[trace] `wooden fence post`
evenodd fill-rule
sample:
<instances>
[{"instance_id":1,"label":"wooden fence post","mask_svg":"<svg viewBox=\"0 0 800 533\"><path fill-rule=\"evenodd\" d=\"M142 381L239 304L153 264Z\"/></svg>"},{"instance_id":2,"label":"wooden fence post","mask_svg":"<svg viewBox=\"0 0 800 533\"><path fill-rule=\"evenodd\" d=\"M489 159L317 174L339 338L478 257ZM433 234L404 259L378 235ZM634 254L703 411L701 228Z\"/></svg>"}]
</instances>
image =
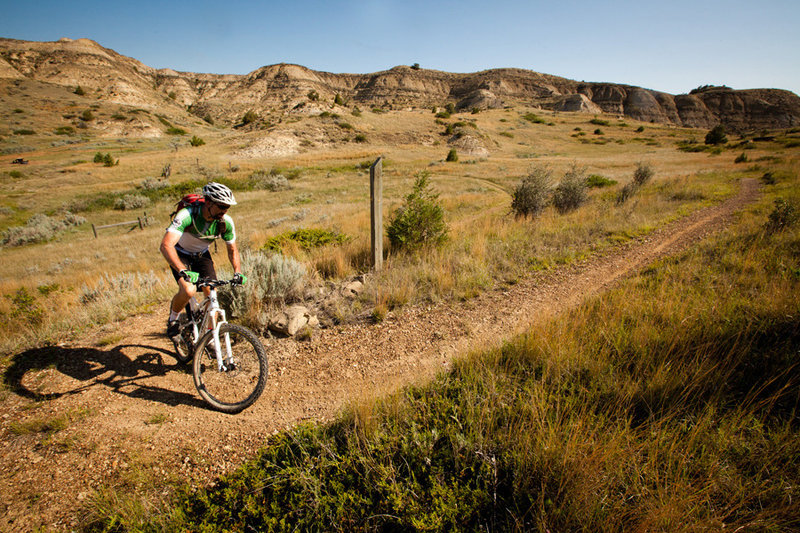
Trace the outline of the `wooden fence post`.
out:
<instances>
[{"instance_id":1,"label":"wooden fence post","mask_svg":"<svg viewBox=\"0 0 800 533\"><path fill-rule=\"evenodd\" d=\"M371 245L374 271L379 271L382 269L383 259L383 230L382 207L382 157L378 157L370 168L371 228Z\"/></svg>"}]
</instances>

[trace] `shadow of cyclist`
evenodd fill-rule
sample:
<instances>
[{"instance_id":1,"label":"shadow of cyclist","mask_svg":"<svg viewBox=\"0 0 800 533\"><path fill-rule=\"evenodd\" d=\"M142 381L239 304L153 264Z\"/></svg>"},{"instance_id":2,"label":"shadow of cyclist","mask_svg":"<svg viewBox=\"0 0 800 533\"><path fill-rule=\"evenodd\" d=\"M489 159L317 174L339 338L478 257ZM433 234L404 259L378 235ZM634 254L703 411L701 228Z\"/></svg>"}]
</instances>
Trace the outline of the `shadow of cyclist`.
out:
<instances>
[{"instance_id":1,"label":"shadow of cyclist","mask_svg":"<svg viewBox=\"0 0 800 533\"><path fill-rule=\"evenodd\" d=\"M209 407L194 395L141 383L142 380L156 376L165 376L170 369L175 369L175 365L170 365L171 353L159 347L143 345L120 345L107 350L92 348L67 348L54 346L32 349L13 355L11 363L3 374L3 380L10 390L21 396L36 400L46 400L79 393L99 385L107 387L119 394L172 405L188 405L198 407ZM26 385L24 377L30 372L43 370L53 368L77 381L81 384L67 391L42 393ZM125 354L125 349L135 349L139 353L133 360Z\"/></svg>"}]
</instances>

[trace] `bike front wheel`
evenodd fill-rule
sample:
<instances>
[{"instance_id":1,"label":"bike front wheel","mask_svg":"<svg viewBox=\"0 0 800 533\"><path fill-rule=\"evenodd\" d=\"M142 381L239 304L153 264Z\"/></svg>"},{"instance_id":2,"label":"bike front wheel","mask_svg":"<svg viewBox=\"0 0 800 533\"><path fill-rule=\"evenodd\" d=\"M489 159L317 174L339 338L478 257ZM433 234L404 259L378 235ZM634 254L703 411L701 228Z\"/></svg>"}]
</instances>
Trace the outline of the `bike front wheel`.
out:
<instances>
[{"instance_id":1,"label":"bike front wheel","mask_svg":"<svg viewBox=\"0 0 800 533\"><path fill-rule=\"evenodd\" d=\"M268 365L266 351L257 336L250 330L242 326L225 323L219 327L220 350L225 361L222 369L219 368L215 349L213 332L209 331L201 338L194 351L193 372L195 385L202 398L216 409L228 413L237 413L248 407L257 400L265 388L268 370Z\"/></svg>"}]
</instances>

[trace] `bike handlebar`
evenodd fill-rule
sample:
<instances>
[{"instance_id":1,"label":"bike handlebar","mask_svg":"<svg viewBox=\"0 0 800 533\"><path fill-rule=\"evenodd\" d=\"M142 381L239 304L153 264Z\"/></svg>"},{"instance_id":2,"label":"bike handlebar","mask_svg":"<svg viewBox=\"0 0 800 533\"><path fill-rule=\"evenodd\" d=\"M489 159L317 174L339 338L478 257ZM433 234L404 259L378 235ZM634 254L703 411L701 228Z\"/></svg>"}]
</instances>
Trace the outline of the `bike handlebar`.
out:
<instances>
[{"instance_id":1,"label":"bike handlebar","mask_svg":"<svg viewBox=\"0 0 800 533\"><path fill-rule=\"evenodd\" d=\"M228 280L217 280L206 278L204 278L197 281L195 285L199 288L207 287L211 287L213 288L226 285L237 285L239 284L234 282L234 279Z\"/></svg>"}]
</instances>

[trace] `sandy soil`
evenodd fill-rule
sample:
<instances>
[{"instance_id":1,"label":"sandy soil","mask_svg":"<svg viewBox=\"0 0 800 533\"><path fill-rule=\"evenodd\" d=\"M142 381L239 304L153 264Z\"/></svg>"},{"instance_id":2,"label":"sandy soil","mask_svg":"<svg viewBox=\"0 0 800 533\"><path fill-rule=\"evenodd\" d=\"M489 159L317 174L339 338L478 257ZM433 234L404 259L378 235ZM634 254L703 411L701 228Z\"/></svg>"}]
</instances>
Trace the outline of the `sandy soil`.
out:
<instances>
[{"instance_id":1,"label":"sandy soil","mask_svg":"<svg viewBox=\"0 0 800 533\"><path fill-rule=\"evenodd\" d=\"M56 531L78 528L80 508L88 504L98 488L113 487L127 491L142 489L158 495L164 480L190 480L201 485L251 459L267 436L307 419L327 420L347 403L427 379L447 367L454 357L468 350L494 346L543 317L568 310L663 256L674 254L724 226L732 214L757 197L757 181L744 180L739 195L718 206L699 211L643 239L602 256L500 289L466 302L406 308L376 325L356 324L317 331L311 341L265 339L270 359L270 375L265 393L254 406L235 416L209 410L195 391L190 374L170 356L171 345L164 336L163 312L133 317L106 327L83 340L16 354L6 374L11 383L0 419L2 450L0 466L0 528L4 531L30 531L41 525ZM18 431L34 421L66 421L64 430L53 433ZM123 340L115 345L98 345L110 336Z\"/></svg>"}]
</instances>

